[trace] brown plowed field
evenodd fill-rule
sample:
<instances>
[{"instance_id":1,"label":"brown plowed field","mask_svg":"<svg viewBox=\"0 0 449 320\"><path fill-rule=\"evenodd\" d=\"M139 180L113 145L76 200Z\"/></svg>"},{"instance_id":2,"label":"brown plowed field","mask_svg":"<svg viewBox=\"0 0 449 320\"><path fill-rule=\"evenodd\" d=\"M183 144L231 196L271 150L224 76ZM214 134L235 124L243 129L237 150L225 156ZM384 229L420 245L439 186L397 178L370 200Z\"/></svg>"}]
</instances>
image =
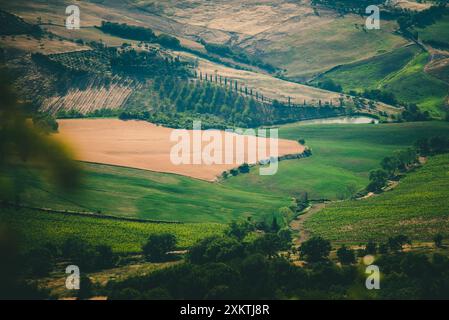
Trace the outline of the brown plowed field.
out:
<instances>
[{"instance_id":1,"label":"brown plowed field","mask_svg":"<svg viewBox=\"0 0 449 320\"><path fill-rule=\"evenodd\" d=\"M192 150L188 148L188 155L191 164L175 164L171 162L170 154L173 147L177 144L179 140L170 141L170 137L173 129L162 127L143 121L123 121L116 119L68 119L59 121L59 132L56 136L68 143L74 151L77 160L123 166L162 172L173 173L210 181L214 180L224 171L238 166L242 163L236 159L237 152L232 152L232 164L205 164L203 160L201 164L192 164ZM270 147L274 146L273 139L257 138L246 136L242 139L244 148L238 153L244 157L244 162L253 163L266 159L271 153ZM278 139L278 155L294 154L302 152L305 148L294 141ZM233 150L236 150L236 134L220 132L222 142L217 144L216 150L224 151L225 147L225 138L232 139ZM257 154L257 148L263 146L263 142L267 146L265 156L262 151ZM216 140L212 139L202 143L202 151L205 152L205 147ZM188 130L191 139L186 139L193 146L192 138L194 131ZM254 139L256 144L251 143L249 139Z\"/></svg>"}]
</instances>

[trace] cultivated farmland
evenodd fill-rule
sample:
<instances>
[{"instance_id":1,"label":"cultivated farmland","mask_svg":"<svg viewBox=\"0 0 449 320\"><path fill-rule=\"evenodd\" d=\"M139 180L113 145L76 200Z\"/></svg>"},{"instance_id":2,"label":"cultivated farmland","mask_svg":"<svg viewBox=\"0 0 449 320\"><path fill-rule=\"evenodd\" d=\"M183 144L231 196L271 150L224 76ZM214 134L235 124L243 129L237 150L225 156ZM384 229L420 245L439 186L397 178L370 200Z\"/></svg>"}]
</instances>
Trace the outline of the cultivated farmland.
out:
<instances>
[{"instance_id":1,"label":"cultivated farmland","mask_svg":"<svg viewBox=\"0 0 449 320\"><path fill-rule=\"evenodd\" d=\"M50 213L27 209L15 209L2 207L0 211L0 218L3 223L8 223L11 227L20 232L23 237L24 243L27 249L38 247L50 242L55 245L61 245L68 237L77 237L95 245L103 244L111 246L113 250L119 253L133 253L140 252L142 244L147 240L150 234L168 232L176 236L179 248L183 249L191 245L198 240L214 234L219 234L223 232L225 225L213 223L163 224L113 220L105 218L99 218L58 213Z\"/></svg>"},{"instance_id":2,"label":"cultivated farmland","mask_svg":"<svg viewBox=\"0 0 449 320\"><path fill-rule=\"evenodd\" d=\"M412 145L419 137L444 136L449 135L449 124L444 122L419 122L417 123L387 124L329 125L311 125L291 124L280 127L279 137L287 139L295 139L304 138L307 144L312 150L312 156L298 161L290 161L280 162L278 173L270 177L259 176L254 170L249 175L239 176L226 180L224 184L239 189L255 189L276 194L298 195L302 192L308 192L310 199L329 199L333 200L349 196L347 189L363 189L368 183L368 172L379 167L379 163L384 157L392 155L394 151L403 149Z\"/></svg>"},{"instance_id":3,"label":"cultivated farmland","mask_svg":"<svg viewBox=\"0 0 449 320\"><path fill-rule=\"evenodd\" d=\"M241 136L244 148L238 149L236 134L220 132L221 142L212 137L207 138L210 143L214 143L213 149L206 154L216 157L218 163L211 165L204 162L194 164L193 153L203 150L194 151L193 144L194 135L192 131L184 132L189 135L186 140L190 147L185 151L188 162L182 165L173 163L171 156L172 148L180 142L181 137L176 136L171 140L172 129L162 127L143 121L123 121L116 119L76 119L72 120L60 120L59 133L58 137L67 142L74 150L78 160L124 166L155 171L180 174L210 181L215 180L222 172L239 166L245 162L251 164L268 159L272 156L276 156L275 143L274 139L257 138L253 136ZM295 141L277 140L279 156L290 154L298 154L304 152L304 147ZM229 163L225 163L225 143L228 138L233 150L229 149L232 157ZM203 149L209 144L204 136L203 143ZM177 156L180 150L175 152Z\"/></svg>"},{"instance_id":4,"label":"cultivated farmland","mask_svg":"<svg viewBox=\"0 0 449 320\"><path fill-rule=\"evenodd\" d=\"M330 240L352 242L365 242L370 239L383 240L396 234L406 234L411 238L417 240L431 241L433 236L438 233L449 236L449 213L447 209L447 200L449 196L449 155L440 155L431 158L424 166L409 174L392 190L377 196L362 200L356 200L340 202L330 205L323 210L314 214L306 221L305 226L313 235L320 235Z\"/></svg>"}]
</instances>

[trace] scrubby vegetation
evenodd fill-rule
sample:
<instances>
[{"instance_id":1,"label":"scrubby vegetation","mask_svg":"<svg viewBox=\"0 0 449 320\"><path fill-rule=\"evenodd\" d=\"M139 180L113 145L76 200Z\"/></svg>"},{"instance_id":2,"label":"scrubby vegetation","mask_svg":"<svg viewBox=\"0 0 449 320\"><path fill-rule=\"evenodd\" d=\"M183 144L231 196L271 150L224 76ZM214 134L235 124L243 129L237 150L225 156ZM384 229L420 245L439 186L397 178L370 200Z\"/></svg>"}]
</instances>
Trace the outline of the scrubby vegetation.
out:
<instances>
[{"instance_id":1,"label":"scrubby vegetation","mask_svg":"<svg viewBox=\"0 0 449 320\"><path fill-rule=\"evenodd\" d=\"M102 21L101 25L99 29L106 33L122 37L122 38L135 40L152 43L158 43L163 46L167 48L176 49L180 49L181 47L180 41L176 38L165 34L156 35L152 29L144 27L129 25L123 23L121 24L112 22Z\"/></svg>"}]
</instances>

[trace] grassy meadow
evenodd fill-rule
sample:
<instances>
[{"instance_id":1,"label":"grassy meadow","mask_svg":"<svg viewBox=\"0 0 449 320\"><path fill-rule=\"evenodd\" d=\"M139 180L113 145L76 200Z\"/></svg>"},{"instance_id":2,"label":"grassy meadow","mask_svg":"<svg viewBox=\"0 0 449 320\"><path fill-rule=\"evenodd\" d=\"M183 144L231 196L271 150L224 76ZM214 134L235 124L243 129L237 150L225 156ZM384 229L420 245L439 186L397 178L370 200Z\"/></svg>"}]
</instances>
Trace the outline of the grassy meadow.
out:
<instances>
[{"instance_id":1,"label":"grassy meadow","mask_svg":"<svg viewBox=\"0 0 449 320\"><path fill-rule=\"evenodd\" d=\"M288 197L278 194L264 194L255 189L236 189L229 186L172 174L167 174L135 169L96 164L83 163L81 185L78 191L69 194L63 193L52 187L43 179L39 179L30 172L23 175L24 181L28 186L22 198L25 203L32 206L64 210L99 212L103 214L133 218L190 222L206 222L227 223L234 220L243 219L250 216L257 220L261 220L266 216L270 216L280 208L290 204Z\"/></svg>"},{"instance_id":2,"label":"grassy meadow","mask_svg":"<svg viewBox=\"0 0 449 320\"><path fill-rule=\"evenodd\" d=\"M399 48L391 52L386 53L364 60L341 66L325 74L317 79L316 81L322 81L325 79L330 79L342 86L343 90L347 92L351 90L362 92L366 89L377 89L381 81L393 72L397 72L403 68L417 53L421 51L416 45L412 45Z\"/></svg>"},{"instance_id":3,"label":"grassy meadow","mask_svg":"<svg viewBox=\"0 0 449 320\"><path fill-rule=\"evenodd\" d=\"M305 222L305 227L315 235L319 235L334 241L359 242L365 242L370 239L377 240L383 240L395 234L405 234L414 240L432 241L433 236L437 233L442 233L445 237L449 236L449 213L447 209L447 201L449 197L449 154L430 157L427 163L402 179L397 187L392 190L368 199L337 202L314 214Z\"/></svg>"},{"instance_id":4,"label":"grassy meadow","mask_svg":"<svg viewBox=\"0 0 449 320\"><path fill-rule=\"evenodd\" d=\"M419 54L402 69L398 72L384 79L381 83L380 88L393 93L399 101L416 104L424 111L429 111L432 116L441 116L443 107L448 94L449 86L448 84L426 73L423 69L429 60L429 54L424 52Z\"/></svg>"},{"instance_id":5,"label":"grassy meadow","mask_svg":"<svg viewBox=\"0 0 449 320\"><path fill-rule=\"evenodd\" d=\"M432 116L438 117L442 115L442 108L448 95L449 85L441 80L424 71L425 66L429 61L429 54L423 51L416 46L414 45L400 48L388 53L355 63L344 65L325 74L316 80L316 83L325 79L330 79L342 86L343 90L347 92L351 90L361 92L367 89L381 89L394 94L399 101L407 103L415 103L424 111L429 111Z\"/></svg>"},{"instance_id":6,"label":"grassy meadow","mask_svg":"<svg viewBox=\"0 0 449 320\"><path fill-rule=\"evenodd\" d=\"M296 140L303 137L307 144L312 150L313 154L310 158L280 162L278 172L273 176L259 176L255 169L251 170L250 174L230 178L224 182L225 185L244 190L259 190L274 195L287 195L294 196L302 192L308 192L309 198L314 199L326 199L335 200L344 196L348 196L347 189L363 189L368 183L368 177L369 171L379 167L379 162L386 156L391 155L394 151L403 149L413 144L418 138L439 135L449 135L449 122L422 122L417 123L383 124L377 125L369 124L347 125L309 125L293 124L280 127L279 134L281 138Z\"/></svg>"}]
</instances>

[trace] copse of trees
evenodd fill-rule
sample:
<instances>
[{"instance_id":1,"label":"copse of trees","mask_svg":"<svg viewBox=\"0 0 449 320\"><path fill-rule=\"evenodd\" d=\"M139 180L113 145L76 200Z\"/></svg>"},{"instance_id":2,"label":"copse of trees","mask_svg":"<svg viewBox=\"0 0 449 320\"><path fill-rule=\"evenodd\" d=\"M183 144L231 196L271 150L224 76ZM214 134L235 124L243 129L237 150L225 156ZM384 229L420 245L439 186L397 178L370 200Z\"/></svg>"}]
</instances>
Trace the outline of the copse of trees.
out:
<instances>
[{"instance_id":1,"label":"copse of trees","mask_svg":"<svg viewBox=\"0 0 449 320\"><path fill-rule=\"evenodd\" d=\"M209 43L203 40L201 42L205 48L208 53L215 54L226 58L230 58L238 62L244 63L250 65L258 67L271 73L278 71L278 68L253 56L246 54L242 49L236 48L232 48L226 45L221 44Z\"/></svg>"},{"instance_id":2,"label":"copse of trees","mask_svg":"<svg viewBox=\"0 0 449 320\"><path fill-rule=\"evenodd\" d=\"M75 237L65 239L61 249L62 257L70 260L73 264L77 265L82 269L86 271L94 271L114 267L116 260L116 258L111 249L110 246L102 245L94 246L85 241Z\"/></svg>"},{"instance_id":3,"label":"copse of trees","mask_svg":"<svg viewBox=\"0 0 449 320\"><path fill-rule=\"evenodd\" d=\"M362 94L362 96L368 99L375 100L383 102L387 104L394 105L398 104L398 102L394 94L393 93L377 89L374 89L370 90L365 90Z\"/></svg>"},{"instance_id":4,"label":"copse of trees","mask_svg":"<svg viewBox=\"0 0 449 320\"><path fill-rule=\"evenodd\" d=\"M343 90L343 88L339 84L335 82L331 79L327 79L322 82L318 82L317 85L320 88L326 90L337 92L342 92Z\"/></svg>"},{"instance_id":5,"label":"copse of trees","mask_svg":"<svg viewBox=\"0 0 449 320\"><path fill-rule=\"evenodd\" d=\"M401 119L408 122L421 121L427 121L431 119L431 117L428 111L421 112L421 111L416 104L409 104L405 106L405 110L402 111L400 119L401 121Z\"/></svg>"},{"instance_id":6,"label":"copse of trees","mask_svg":"<svg viewBox=\"0 0 449 320\"><path fill-rule=\"evenodd\" d=\"M442 136L435 136L428 138L422 138L417 140L414 144L416 148L418 153L423 156L426 156L439 154L449 152L449 138Z\"/></svg>"},{"instance_id":7,"label":"copse of trees","mask_svg":"<svg viewBox=\"0 0 449 320\"><path fill-rule=\"evenodd\" d=\"M154 262L158 262L166 260L167 256L167 252L172 251L176 248L176 238L174 235L167 233L161 234L153 234L149 236L148 240L142 247L143 253L148 261Z\"/></svg>"},{"instance_id":8,"label":"copse of trees","mask_svg":"<svg viewBox=\"0 0 449 320\"><path fill-rule=\"evenodd\" d=\"M137 51L133 49L129 50L126 50L116 54L111 59L110 64L111 62L112 71L129 75L151 78L170 75L172 77L180 77L186 79L189 74L187 63L180 61L179 58L163 57L156 51Z\"/></svg>"},{"instance_id":9,"label":"copse of trees","mask_svg":"<svg viewBox=\"0 0 449 320\"><path fill-rule=\"evenodd\" d=\"M125 23L119 24L121 23L116 23L112 22L102 21L100 27L97 27L104 32L124 38L141 41L152 42L158 37L155 34L152 29L144 27L138 26L129 25Z\"/></svg>"},{"instance_id":10,"label":"copse of trees","mask_svg":"<svg viewBox=\"0 0 449 320\"><path fill-rule=\"evenodd\" d=\"M134 40L145 42L153 43L157 43L167 48L174 49L180 49L181 45L180 41L175 37L166 34L162 34L156 35L152 29L145 27L130 25L123 23L116 23L112 22L102 21L101 26L97 27L104 32L124 38Z\"/></svg>"},{"instance_id":11,"label":"copse of trees","mask_svg":"<svg viewBox=\"0 0 449 320\"><path fill-rule=\"evenodd\" d=\"M331 250L331 246L330 242L320 237L313 237L307 241L303 242L299 249L300 254L302 259L310 263L314 263L321 262L327 260Z\"/></svg>"},{"instance_id":12,"label":"copse of trees","mask_svg":"<svg viewBox=\"0 0 449 320\"><path fill-rule=\"evenodd\" d=\"M413 148L407 148L407 149L398 151L392 156L385 157L380 164L383 169L377 169L370 172L369 178L370 182L366 189L367 191L372 192L381 192L386 185L389 179L395 179L398 172L405 172L414 166L418 163L418 153L417 149ZM422 143L424 148L427 149L427 143L420 140L418 144Z\"/></svg>"},{"instance_id":13,"label":"copse of trees","mask_svg":"<svg viewBox=\"0 0 449 320\"><path fill-rule=\"evenodd\" d=\"M353 264L356 262L356 258L354 250L350 249L344 245L337 249L337 253L336 251L338 261L343 265L348 265Z\"/></svg>"},{"instance_id":14,"label":"copse of trees","mask_svg":"<svg viewBox=\"0 0 449 320\"><path fill-rule=\"evenodd\" d=\"M330 243L323 238L312 238L302 244L302 252L307 251L307 264L301 268L279 255L278 237L272 232L249 241L239 241L233 236L216 236L201 240L190 249L186 262L154 272L148 275L135 277L120 281L111 281L103 293L112 299L285 299L293 298L300 299L324 299L403 298L410 299L449 298L449 258L436 254L432 256L402 251L402 246L411 241L405 235L398 235L391 238L381 246L386 246L386 250L375 256L375 264L379 266L382 273L382 290L374 292L354 289L362 285L366 279L365 275L359 273L354 251L346 246L340 247L337 251L337 260L342 263L340 267L329 259ZM370 240L362 254L377 254L376 244ZM244 222L235 224L231 229L246 225ZM238 231L238 237L242 239L242 233Z\"/></svg>"},{"instance_id":15,"label":"copse of trees","mask_svg":"<svg viewBox=\"0 0 449 320\"><path fill-rule=\"evenodd\" d=\"M406 34L411 34L409 28L414 27L418 27L423 28L433 24L440 19L445 15L449 13L446 3L440 3L425 10L419 11L402 11L400 16L397 20L399 26L402 31L408 33Z\"/></svg>"}]
</instances>

